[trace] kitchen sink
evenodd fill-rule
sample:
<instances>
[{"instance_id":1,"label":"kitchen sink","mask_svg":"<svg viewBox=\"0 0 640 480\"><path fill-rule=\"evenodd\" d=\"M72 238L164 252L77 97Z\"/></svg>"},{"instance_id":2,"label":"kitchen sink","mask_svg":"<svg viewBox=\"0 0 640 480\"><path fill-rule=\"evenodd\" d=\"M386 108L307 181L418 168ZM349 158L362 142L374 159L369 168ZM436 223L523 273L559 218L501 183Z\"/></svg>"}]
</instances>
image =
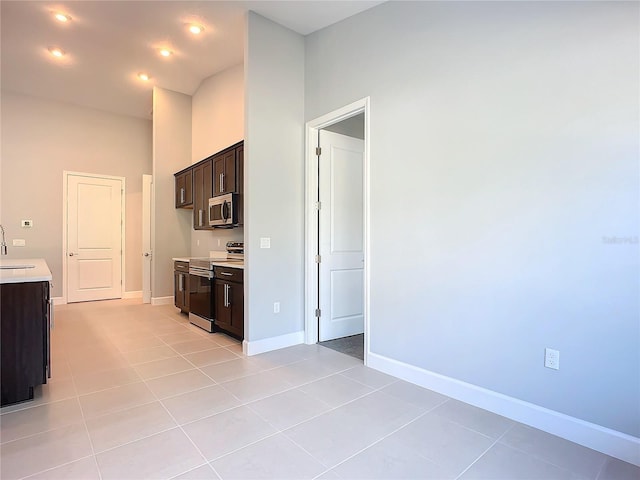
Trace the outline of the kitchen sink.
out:
<instances>
[{"instance_id":1,"label":"kitchen sink","mask_svg":"<svg viewBox=\"0 0 640 480\"><path fill-rule=\"evenodd\" d=\"M35 265L31 265L25 264L23 265L0 265L0 269L20 269L35 268Z\"/></svg>"}]
</instances>

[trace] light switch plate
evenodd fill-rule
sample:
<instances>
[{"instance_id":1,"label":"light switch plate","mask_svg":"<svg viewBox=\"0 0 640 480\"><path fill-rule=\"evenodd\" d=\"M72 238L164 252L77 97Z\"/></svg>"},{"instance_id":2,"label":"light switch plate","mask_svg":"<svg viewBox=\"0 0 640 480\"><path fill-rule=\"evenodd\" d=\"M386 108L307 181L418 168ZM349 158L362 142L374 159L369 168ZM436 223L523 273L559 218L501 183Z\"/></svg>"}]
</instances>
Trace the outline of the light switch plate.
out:
<instances>
[{"instance_id":1,"label":"light switch plate","mask_svg":"<svg viewBox=\"0 0 640 480\"><path fill-rule=\"evenodd\" d=\"M262 249L266 249L270 248L270 237L261 237L260 240L260 248Z\"/></svg>"},{"instance_id":2,"label":"light switch plate","mask_svg":"<svg viewBox=\"0 0 640 480\"><path fill-rule=\"evenodd\" d=\"M26 241L23 239L13 239L12 244L13 246L18 247L22 247L26 246Z\"/></svg>"}]
</instances>

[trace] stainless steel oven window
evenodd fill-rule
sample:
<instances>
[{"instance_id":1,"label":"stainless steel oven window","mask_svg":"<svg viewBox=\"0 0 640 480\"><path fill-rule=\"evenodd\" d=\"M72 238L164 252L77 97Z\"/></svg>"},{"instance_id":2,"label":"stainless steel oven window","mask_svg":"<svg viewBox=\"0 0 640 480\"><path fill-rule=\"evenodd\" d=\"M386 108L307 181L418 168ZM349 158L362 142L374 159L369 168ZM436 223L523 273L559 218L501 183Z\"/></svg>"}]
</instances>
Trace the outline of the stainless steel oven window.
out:
<instances>
[{"instance_id":1,"label":"stainless steel oven window","mask_svg":"<svg viewBox=\"0 0 640 480\"><path fill-rule=\"evenodd\" d=\"M213 297L213 272L209 270L200 270L191 268L189 272L190 274L190 290L189 294L190 306L190 312L207 319L214 320Z\"/></svg>"}]
</instances>

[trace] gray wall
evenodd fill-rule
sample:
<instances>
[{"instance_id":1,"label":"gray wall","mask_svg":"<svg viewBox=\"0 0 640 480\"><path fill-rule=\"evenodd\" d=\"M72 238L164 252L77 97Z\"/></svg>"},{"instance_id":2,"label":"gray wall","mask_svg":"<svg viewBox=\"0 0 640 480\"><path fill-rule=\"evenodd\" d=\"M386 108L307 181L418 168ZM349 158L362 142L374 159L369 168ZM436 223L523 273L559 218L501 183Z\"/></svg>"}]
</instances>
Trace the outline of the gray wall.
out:
<instances>
[{"instance_id":1,"label":"gray wall","mask_svg":"<svg viewBox=\"0 0 640 480\"><path fill-rule=\"evenodd\" d=\"M142 289L141 271L142 247L141 243L142 175L151 173L151 121L103 112L98 110L2 91L2 136L1 140L2 174L0 213L1 222L6 229L9 258L44 258L53 274L53 297L61 297L63 292L62 264L63 178L63 170L125 177L125 269L123 273L126 291L138 291ZM29 229L21 229L21 219L32 219L35 225ZM12 239L26 239L26 247L12 247Z\"/></svg>"},{"instance_id":2,"label":"gray wall","mask_svg":"<svg viewBox=\"0 0 640 480\"><path fill-rule=\"evenodd\" d=\"M639 226L638 3L554 2L389 2L306 37L306 121L366 96L371 96L371 346L372 352L636 436L640 436ZM545 346L561 351L559 372L542 367ZM609 237L630 237L629 243L613 243Z\"/></svg>"},{"instance_id":3,"label":"gray wall","mask_svg":"<svg viewBox=\"0 0 640 480\"><path fill-rule=\"evenodd\" d=\"M173 257L189 256L190 252L192 217L180 209L175 208L175 190L174 173L191 164L191 97L186 95L154 86L153 95L153 178L154 202L152 212L152 240L153 244L152 279L152 299L173 296Z\"/></svg>"},{"instance_id":4,"label":"gray wall","mask_svg":"<svg viewBox=\"0 0 640 480\"><path fill-rule=\"evenodd\" d=\"M246 258L245 289L246 300L245 323L248 327L244 338L253 341L298 332L304 330L303 307L303 275L304 163L303 159L304 75L304 38L254 13L249 11L245 49L245 225ZM271 249L260 249L260 237L271 237ZM282 302L280 314L273 314L274 301Z\"/></svg>"}]
</instances>

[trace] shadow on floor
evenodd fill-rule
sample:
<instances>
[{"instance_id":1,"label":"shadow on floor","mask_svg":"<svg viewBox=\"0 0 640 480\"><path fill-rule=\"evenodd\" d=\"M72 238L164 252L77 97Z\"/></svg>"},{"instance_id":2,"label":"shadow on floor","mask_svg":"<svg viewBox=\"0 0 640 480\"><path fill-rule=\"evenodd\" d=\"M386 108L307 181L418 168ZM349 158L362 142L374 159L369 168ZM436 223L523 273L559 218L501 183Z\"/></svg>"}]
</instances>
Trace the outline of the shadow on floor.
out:
<instances>
[{"instance_id":1,"label":"shadow on floor","mask_svg":"<svg viewBox=\"0 0 640 480\"><path fill-rule=\"evenodd\" d=\"M322 342L319 342L319 345L329 348L364 361L364 334L351 336Z\"/></svg>"}]
</instances>

